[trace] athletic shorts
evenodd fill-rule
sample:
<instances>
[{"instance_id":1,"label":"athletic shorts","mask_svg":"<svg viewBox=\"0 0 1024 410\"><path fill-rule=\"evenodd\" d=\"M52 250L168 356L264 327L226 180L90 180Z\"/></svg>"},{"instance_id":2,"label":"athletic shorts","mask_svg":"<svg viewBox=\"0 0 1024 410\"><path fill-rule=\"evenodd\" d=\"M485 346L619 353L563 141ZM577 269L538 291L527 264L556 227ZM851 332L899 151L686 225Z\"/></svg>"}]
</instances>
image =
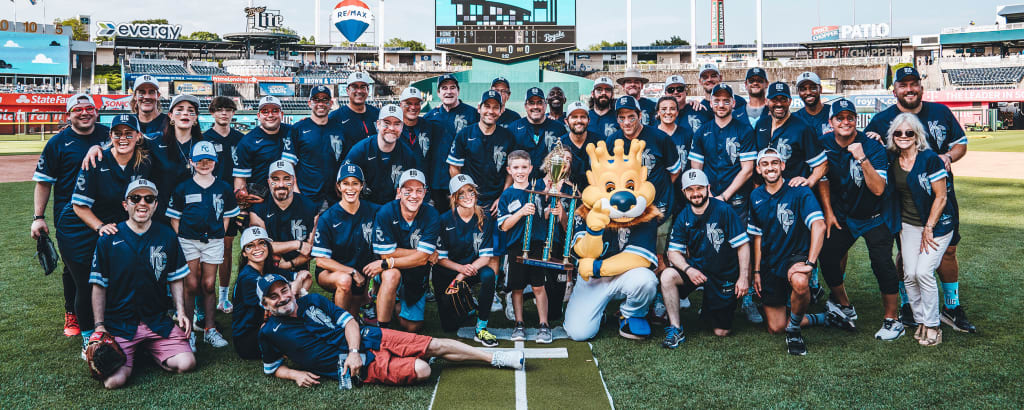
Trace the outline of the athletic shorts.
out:
<instances>
[{"instance_id":1,"label":"athletic shorts","mask_svg":"<svg viewBox=\"0 0 1024 410\"><path fill-rule=\"evenodd\" d=\"M357 286L353 280L351 289L351 293L355 295L362 295L366 292L367 286L372 279L364 275L365 280L362 286ZM319 275L326 269L316 266L312 273L314 281L323 288L319 281ZM335 290L329 290L333 294ZM361 273L361 268L358 269Z\"/></svg>"},{"instance_id":2,"label":"athletic shorts","mask_svg":"<svg viewBox=\"0 0 1024 410\"><path fill-rule=\"evenodd\" d=\"M140 321L133 339L129 340L121 337L114 338L126 355L125 367L133 367L135 352L140 348L145 349L156 362L161 363L172 357L182 353L192 353L188 340L183 330L175 325L167 338L162 337L151 330L145 323Z\"/></svg>"},{"instance_id":3,"label":"athletic shorts","mask_svg":"<svg viewBox=\"0 0 1024 410\"><path fill-rule=\"evenodd\" d=\"M761 277L761 298L763 305L771 307L783 307L788 304L792 290L788 277L788 271L794 264L803 262L807 260L806 255L794 255L785 261L782 265L767 272L762 272Z\"/></svg>"},{"instance_id":4,"label":"athletic shorts","mask_svg":"<svg viewBox=\"0 0 1024 410\"><path fill-rule=\"evenodd\" d=\"M242 229L241 227L242 219L243 218L235 217L230 218L227 229L225 232L225 237L233 237L238 236Z\"/></svg>"},{"instance_id":5,"label":"athletic shorts","mask_svg":"<svg viewBox=\"0 0 1024 410\"><path fill-rule=\"evenodd\" d=\"M415 364L416 360L425 356L432 337L428 336L389 329L381 329L382 336L379 350L374 350L374 360L368 365L366 383L377 383L391 385L405 385L414 383L416 379Z\"/></svg>"},{"instance_id":6,"label":"athletic shorts","mask_svg":"<svg viewBox=\"0 0 1024 410\"><path fill-rule=\"evenodd\" d=\"M718 309L709 309L705 308L701 310L701 318L711 324L712 328L717 329L731 330L734 316L737 305L737 301L734 297L726 306Z\"/></svg>"},{"instance_id":7,"label":"athletic shorts","mask_svg":"<svg viewBox=\"0 0 1024 410\"><path fill-rule=\"evenodd\" d=\"M404 298L400 300L401 310L399 317L409 321L423 321L425 317L426 295L424 292L418 300L411 304Z\"/></svg>"},{"instance_id":8,"label":"athletic shorts","mask_svg":"<svg viewBox=\"0 0 1024 410\"><path fill-rule=\"evenodd\" d=\"M221 264L224 260L224 243L223 238L212 238L205 243L198 240L179 238L179 242L185 257L186 261L192 261L198 259L201 263L214 264Z\"/></svg>"},{"instance_id":9,"label":"athletic shorts","mask_svg":"<svg viewBox=\"0 0 1024 410\"><path fill-rule=\"evenodd\" d=\"M674 221L675 217L667 214L663 223L658 226L657 231L657 236L656 249L657 255L664 255L667 249L667 245Z\"/></svg>"},{"instance_id":10,"label":"athletic shorts","mask_svg":"<svg viewBox=\"0 0 1024 410\"><path fill-rule=\"evenodd\" d=\"M516 260L523 254L521 246L517 245L509 248L508 252L508 265L507 290L523 290L528 285L535 287L540 287L545 285L549 269L534 266L526 265ZM530 246L529 257L536 259L540 259L543 255L544 241L532 241ZM551 254L557 254L556 249L552 249Z\"/></svg>"}]
</instances>

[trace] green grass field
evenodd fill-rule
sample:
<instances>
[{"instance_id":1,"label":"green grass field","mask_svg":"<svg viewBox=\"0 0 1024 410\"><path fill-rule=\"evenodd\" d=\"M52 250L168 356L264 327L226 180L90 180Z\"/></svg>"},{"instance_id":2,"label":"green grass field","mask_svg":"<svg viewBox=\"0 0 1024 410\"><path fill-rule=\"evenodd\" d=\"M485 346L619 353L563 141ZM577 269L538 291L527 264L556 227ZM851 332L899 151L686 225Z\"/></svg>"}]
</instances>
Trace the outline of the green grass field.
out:
<instances>
[{"instance_id":1,"label":"green grass field","mask_svg":"<svg viewBox=\"0 0 1024 410\"><path fill-rule=\"evenodd\" d=\"M1024 131L1018 130L1007 130L1009 131L986 132L968 132L969 144L969 150L982 151L1011 152L1024 152Z\"/></svg>"},{"instance_id":2,"label":"green grass field","mask_svg":"<svg viewBox=\"0 0 1024 410\"><path fill-rule=\"evenodd\" d=\"M1020 321L1022 276L1019 261L1024 260L1024 181L958 178L958 188L964 237L960 251L962 279L961 298L981 334L965 335L944 327L944 342L936 348L922 348L909 336L888 344L872 339L882 317L876 283L870 272L863 244L856 245L850 257L847 287L861 317L856 334L823 328L807 328L808 357L787 356L782 336L770 335L737 316L734 336L719 340L697 321L698 297L682 317L690 340L672 352L659 347L662 329L655 329L653 340L638 342L621 339L613 326L606 326L591 344L616 407L633 409L701 407L724 408L1024 408L1024 344L1024 322ZM431 381L414 387L369 386L343 393L330 384L303 390L288 382L264 376L259 363L239 361L231 348L216 350L201 345L196 372L170 376L151 364L139 364L127 387L107 393L87 373L85 365L78 357L80 339L62 337L61 286L59 272L44 278L33 256L34 244L28 237L32 183L0 183L0 208L6 211L0 230L0 324L0 408L129 407L266 407L427 408L439 374L442 380L437 408L510 408L512 372L471 365L458 366L438 361ZM591 408L604 397L593 376L576 372L588 360L528 362L527 381L533 408ZM555 346L570 346L570 357L589 354L587 344L562 341ZM441 336L432 304L428 309L428 334ZM509 327L501 313L492 314L492 327ZM220 314L216 321L228 337L230 317Z\"/></svg>"}]
</instances>

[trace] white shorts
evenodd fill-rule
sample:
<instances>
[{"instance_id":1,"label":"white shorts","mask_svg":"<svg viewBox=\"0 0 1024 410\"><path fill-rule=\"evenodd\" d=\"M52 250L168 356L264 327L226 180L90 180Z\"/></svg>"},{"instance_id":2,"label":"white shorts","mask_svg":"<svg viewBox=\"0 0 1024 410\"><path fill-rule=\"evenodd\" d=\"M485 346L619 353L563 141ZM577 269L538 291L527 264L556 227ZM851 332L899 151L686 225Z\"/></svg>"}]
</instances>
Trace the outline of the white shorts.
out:
<instances>
[{"instance_id":1,"label":"white shorts","mask_svg":"<svg viewBox=\"0 0 1024 410\"><path fill-rule=\"evenodd\" d=\"M188 239L184 238L178 238L185 257L186 261L191 261L199 259L201 263L214 264L221 264L224 260L224 242L223 238L211 239L206 243L203 243L199 240Z\"/></svg>"}]
</instances>

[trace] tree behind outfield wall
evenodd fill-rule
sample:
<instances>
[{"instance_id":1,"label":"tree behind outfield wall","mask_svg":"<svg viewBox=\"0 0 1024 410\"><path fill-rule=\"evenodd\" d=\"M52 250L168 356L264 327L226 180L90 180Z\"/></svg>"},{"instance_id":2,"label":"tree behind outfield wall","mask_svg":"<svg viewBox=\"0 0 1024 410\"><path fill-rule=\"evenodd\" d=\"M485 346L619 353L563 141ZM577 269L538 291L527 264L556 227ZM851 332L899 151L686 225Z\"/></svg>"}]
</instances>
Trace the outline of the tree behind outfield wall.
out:
<instances>
[{"instance_id":1,"label":"tree behind outfield wall","mask_svg":"<svg viewBox=\"0 0 1024 410\"><path fill-rule=\"evenodd\" d=\"M55 19L54 24L62 26L71 26L73 31L71 39L75 41L89 41L89 26L82 24L80 20L76 18L67 18L65 19Z\"/></svg>"},{"instance_id":2,"label":"tree behind outfield wall","mask_svg":"<svg viewBox=\"0 0 1024 410\"><path fill-rule=\"evenodd\" d=\"M413 40L404 40L396 37L388 40L384 43L384 47L408 48L412 51L427 51L426 45L420 42Z\"/></svg>"},{"instance_id":3,"label":"tree behind outfield wall","mask_svg":"<svg viewBox=\"0 0 1024 410\"><path fill-rule=\"evenodd\" d=\"M218 34L210 32L204 31L197 31L191 33L183 38L187 40L210 41L220 41L221 39Z\"/></svg>"},{"instance_id":4,"label":"tree behind outfield wall","mask_svg":"<svg viewBox=\"0 0 1024 410\"><path fill-rule=\"evenodd\" d=\"M166 19L145 19L143 20L133 20L129 23L134 24L169 24L168 20Z\"/></svg>"},{"instance_id":5,"label":"tree behind outfield wall","mask_svg":"<svg viewBox=\"0 0 1024 410\"><path fill-rule=\"evenodd\" d=\"M603 40L599 43L588 46L587 50L592 51L598 51L603 48L610 47L625 47L627 42L623 41L610 42Z\"/></svg>"},{"instance_id":6,"label":"tree behind outfield wall","mask_svg":"<svg viewBox=\"0 0 1024 410\"><path fill-rule=\"evenodd\" d=\"M653 46L689 46L689 41L679 38L681 37L674 35L668 40L657 40L650 45Z\"/></svg>"}]
</instances>

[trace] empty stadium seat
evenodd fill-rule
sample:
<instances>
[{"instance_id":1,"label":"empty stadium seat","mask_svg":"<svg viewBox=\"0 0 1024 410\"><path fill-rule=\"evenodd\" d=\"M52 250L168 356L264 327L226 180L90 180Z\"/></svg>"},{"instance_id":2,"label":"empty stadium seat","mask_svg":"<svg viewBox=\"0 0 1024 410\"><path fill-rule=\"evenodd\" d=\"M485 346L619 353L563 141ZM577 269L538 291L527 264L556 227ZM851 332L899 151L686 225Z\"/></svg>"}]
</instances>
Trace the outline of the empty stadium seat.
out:
<instances>
[{"instance_id":1,"label":"empty stadium seat","mask_svg":"<svg viewBox=\"0 0 1024 410\"><path fill-rule=\"evenodd\" d=\"M975 68L955 69L947 69L942 71L948 74L949 80L952 84L959 86L976 86L999 85L1012 85L1020 82L1024 75L1024 67L1016 67Z\"/></svg>"}]
</instances>

